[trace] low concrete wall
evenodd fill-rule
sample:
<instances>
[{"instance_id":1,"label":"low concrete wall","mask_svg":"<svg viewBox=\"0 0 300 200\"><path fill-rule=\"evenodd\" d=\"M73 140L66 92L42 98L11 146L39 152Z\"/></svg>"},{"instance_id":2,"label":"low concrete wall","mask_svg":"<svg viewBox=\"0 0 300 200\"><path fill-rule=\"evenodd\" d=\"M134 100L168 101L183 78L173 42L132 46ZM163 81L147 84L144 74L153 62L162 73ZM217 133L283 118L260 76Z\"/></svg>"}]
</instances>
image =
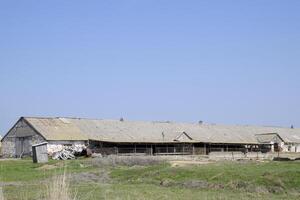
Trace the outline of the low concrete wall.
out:
<instances>
[{"instance_id":1,"label":"low concrete wall","mask_svg":"<svg viewBox=\"0 0 300 200\"><path fill-rule=\"evenodd\" d=\"M246 154L245 154L241 152L213 152L209 153L209 159L212 160L233 160L242 159L246 159Z\"/></svg>"},{"instance_id":2,"label":"low concrete wall","mask_svg":"<svg viewBox=\"0 0 300 200\"><path fill-rule=\"evenodd\" d=\"M276 157L278 157L278 153L270 153L252 152L245 153L239 152L211 152L209 155L209 159L212 160L238 160L242 159L249 160L271 160ZM285 157L293 159L300 157L300 154L298 153L290 154L292 153L280 153L279 156L281 157Z\"/></svg>"},{"instance_id":3,"label":"low concrete wall","mask_svg":"<svg viewBox=\"0 0 300 200\"><path fill-rule=\"evenodd\" d=\"M288 158L293 159L300 158L300 153L288 153L282 152L278 154L279 153L269 153L253 152L249 152L245 154L241 152L211 152L209 155L209 159L212 160L238 160L242 159L251 160L272 160L276 157Z\"/></svg>"}]
</instances>

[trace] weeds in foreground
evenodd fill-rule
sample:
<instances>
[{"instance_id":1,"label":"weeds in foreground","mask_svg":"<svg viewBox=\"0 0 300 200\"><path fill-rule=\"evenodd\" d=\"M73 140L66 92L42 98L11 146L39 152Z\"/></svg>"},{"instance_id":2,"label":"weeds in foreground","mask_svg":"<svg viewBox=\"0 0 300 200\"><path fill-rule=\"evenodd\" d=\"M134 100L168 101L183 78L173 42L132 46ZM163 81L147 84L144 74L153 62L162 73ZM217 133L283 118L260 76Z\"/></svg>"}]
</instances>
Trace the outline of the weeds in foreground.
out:
<instances>
[{"instance_id":1,"label":"weeds in foreground","mask_svg":"<svg viewBox=\"0 0 300 200\"><path fill-rule=\"evenodd\" d=\"M47 200L77 200L76 193L71 190L71 188L68 175L67 174L65 170L64 173L60 175L53 176L49 181L47 181L45 190L40 194L40 198L38 199ZM6 200L2 187L0 187L0 200ZM30 198L25 194L26 195L22 195L21 199L24 200L29 200Z\"/></svg>"},{"instance_id":2,"label":"weeds in foreground","mask_svg":"<svg viewBox=\"0 0 300 200\"><path fill-rule=\"evenodd\" d=\"M4 196L2 187L0 187L0 200L4 200Z\"/></svg>"},{"instance_id":3,"label":"weeds in foreground","mask_svg":"<svg viewBox=\"0 0 300 200\"><path fill-rule=\"evenodd\" d=\"M76 194L72 192L70 185L67 175L65 170L64 173L62 175L54 176L47 186L46 195L45 200L76 200Z\"/></svg>"}]
</instances>

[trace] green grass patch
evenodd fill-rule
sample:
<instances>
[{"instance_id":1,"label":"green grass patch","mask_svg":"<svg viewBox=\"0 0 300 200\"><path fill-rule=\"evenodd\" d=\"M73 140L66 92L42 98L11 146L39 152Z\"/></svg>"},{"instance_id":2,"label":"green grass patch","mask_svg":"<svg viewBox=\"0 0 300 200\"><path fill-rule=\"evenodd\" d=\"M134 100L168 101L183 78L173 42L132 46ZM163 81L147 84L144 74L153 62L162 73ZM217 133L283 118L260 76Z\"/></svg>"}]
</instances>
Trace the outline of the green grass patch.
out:
<instances>
[{"instance_id":1,"label":"green grass patch","mask_svg":"<svg viewBox=\"0 0 300 200\"><path fill-rule=\"evenodd\" d=\"M31 161L33 160L9 160L7 161L0 161L0 181L5 182L34 181L43 179L56 175L63 173L65 169L69 173L76 173L86 171L90 171L94 169L90 166L86 166L86 160L81 160L59 161L55 161L51 160L48 164L36 164Z\"/></svg>"},{"instance_id":2,"label":"green grass patch","mask_svg":"<svg viewBox=\"0 0 300 200\"><path fill-rule=\"evenodd\" d=\"M225 162L203 165L193 165L182 167L172 167L169 163L147 166L126 166L108 167L98 165L94 166L89 158L69 161L51 161L46 164L33 164L31 160L14 160L0 161L0 180L6 200L33 199L40 199L51 177L63 173L65 169L73 179L77 174L84 181L74 182L71 183L72 190L77 193L77 199L91 200L108 199L133 199L140 200L145 199L149 200L162 199L244 199L299 199L300 195L300 162L268 162L264 163L254 162ZM97 175L101 180L101 173L104 171L109 177L109 182L98 182ZM191 181L198 183L204 183L205 187L194 187ZM93 180L89 181L89 173L96 175L96 179L92 176Z\"/></svg>"},{"instance_id":3,"label":"green grass patch","mask_svg":"<svg viewBox=\"0 0 300 200\"><path fill-rule=\"evenodd\" d=\"M276 186L288 189L300 189L300 162L276 162L262 163L252 162L248 163L228 162L220 163L199 166L179 167L171 167L169 164L165 164L140 168L136 168L120 167L113 170L111 176L117 180L123 182L128 182L134 184L146 183L151 184L165 180L169 180L177 182L182 182L190 180L200 180L213 183L219 183L225 185L227 185L233 182L244 182L259 186L274 187Z\"/></svg>"}]
</instances>

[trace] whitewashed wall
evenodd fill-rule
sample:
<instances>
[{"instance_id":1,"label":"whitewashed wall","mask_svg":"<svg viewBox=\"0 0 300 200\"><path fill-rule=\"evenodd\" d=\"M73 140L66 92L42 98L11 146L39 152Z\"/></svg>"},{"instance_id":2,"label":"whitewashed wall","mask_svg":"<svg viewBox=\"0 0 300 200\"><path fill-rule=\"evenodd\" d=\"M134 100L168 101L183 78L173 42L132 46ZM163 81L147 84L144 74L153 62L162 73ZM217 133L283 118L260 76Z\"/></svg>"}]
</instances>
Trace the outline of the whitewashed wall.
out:
<instances>
[{"instance_id":1,"label":"whitewashed wall","mask_svg":"<svg viewBox=\"0 0 300 200\"><path fill-rule=\"evenodd\" d=\"M300 144L284 144L283 147L283 152L300 153Z\"/></svg>"}]
</instances>

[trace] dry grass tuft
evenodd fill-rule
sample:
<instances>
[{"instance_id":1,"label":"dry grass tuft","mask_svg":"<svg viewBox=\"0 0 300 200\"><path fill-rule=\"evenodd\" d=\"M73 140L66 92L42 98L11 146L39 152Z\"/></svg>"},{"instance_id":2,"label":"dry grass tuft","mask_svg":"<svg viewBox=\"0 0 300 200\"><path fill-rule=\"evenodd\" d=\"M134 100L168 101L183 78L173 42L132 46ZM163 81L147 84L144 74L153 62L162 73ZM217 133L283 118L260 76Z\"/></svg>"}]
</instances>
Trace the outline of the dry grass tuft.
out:
<instances>
[{"instance_id":1,"label":"dry grass tuft","mask_svg":"<svg viewBox=\"0 0 300 200\"><path fill-rule=\"evenodd\" d=\"M0 200L4 200L4 196L2 187L0 187Z\"/></svg>"},{"instance_id":2,"label":"dry grass tuft","mask_svg":"<svg viewBox=\"0 0 300 200\"><path fill-rule=\"evenodd\" d=\"M68 178L66 172L65 172L61 175L60 175L53 177L51 182L49 182L49 185L47 185L46 195L45 200L76 200L76 196L71 190L70 183L68 180Z\"/></svg>"}]
</instances>

